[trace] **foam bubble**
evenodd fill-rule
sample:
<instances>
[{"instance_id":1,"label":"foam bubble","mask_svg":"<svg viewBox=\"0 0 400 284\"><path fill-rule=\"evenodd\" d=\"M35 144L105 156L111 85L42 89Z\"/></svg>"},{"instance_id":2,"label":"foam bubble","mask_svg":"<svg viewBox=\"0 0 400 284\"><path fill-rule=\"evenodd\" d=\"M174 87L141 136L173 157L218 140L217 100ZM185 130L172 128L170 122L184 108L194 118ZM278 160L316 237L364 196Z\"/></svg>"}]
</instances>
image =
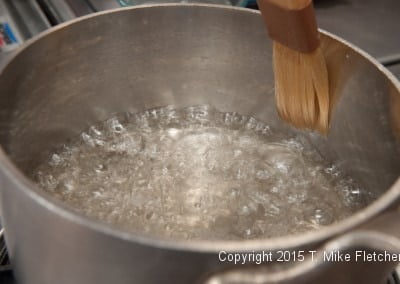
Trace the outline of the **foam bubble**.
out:
<instances>
[{"instance_id":1,"label":"foam bubble","mask_svg":"<svg viewBox=\"0 0 400 284\"><path fill-rule=\"evenodd\" d=\"M138 113L112 117L101 124L93 126L56 152L36 170L35 179L45 191L86 215L121 227L128 230L154 235L165 238L192 239L249 239L274 237L298 233L328 225L347 217L370 201L370 196L353 180L345 176L336 165L329 164L300 136L294 136L275 130L253 117L244 116L237 113L221 113L209 106L194 106L179 110L169 106Z\"/></svg>"}]
</instances>

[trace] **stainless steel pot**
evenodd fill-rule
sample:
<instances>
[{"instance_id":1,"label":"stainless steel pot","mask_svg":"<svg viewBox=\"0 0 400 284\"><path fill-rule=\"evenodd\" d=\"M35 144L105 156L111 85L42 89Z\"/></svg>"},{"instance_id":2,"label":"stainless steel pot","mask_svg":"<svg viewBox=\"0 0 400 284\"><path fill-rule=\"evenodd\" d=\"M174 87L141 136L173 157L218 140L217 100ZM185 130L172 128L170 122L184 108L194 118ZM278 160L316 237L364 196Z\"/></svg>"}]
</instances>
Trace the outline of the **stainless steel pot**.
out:
<instances>
[{"instance_id":1,"label":"stainless steel pot","mask_svg":"<svg viewBox=\"0 0 400 284\"><path fill-rule=\"evenodd\" d=\"M208 103L223 111L233 111L254 116L274 126L288 128L277 117L274 104L270 46L259 12L222 6L194 5L159 5L118 10L87 17L57 27L26 44L0 73L0 141L2 148L0 156L1 214L15 275L20 284L192 283L206 279L210 283L356 283L381 283L395 262L367 264L312 261L309 253L305 259L285 266L277 263L254 266L236 266L219 260L218 251L237 252L292 250L318 250L314 259L321 259L323 250L330 251L339 250L351 252L358 249L400 252L399 213L395 210L400 200L400 161L396 136L399 132L400 84L389 72L361 50L326 32L321 35L331 74L332 92L339 98L328 138L308 133L310 139L324 156L340 163L343 168L366 188L379 194L380 198L362 211L343 221L316 232L273 239L219 242L203 241L184 242L159 240L125 232L74 213L39 190L25 175L48 153L49 145L57 144L78 133L87 126L122 111L137 111L170 104L184 106Z\"/></svg>"}]
</instances>

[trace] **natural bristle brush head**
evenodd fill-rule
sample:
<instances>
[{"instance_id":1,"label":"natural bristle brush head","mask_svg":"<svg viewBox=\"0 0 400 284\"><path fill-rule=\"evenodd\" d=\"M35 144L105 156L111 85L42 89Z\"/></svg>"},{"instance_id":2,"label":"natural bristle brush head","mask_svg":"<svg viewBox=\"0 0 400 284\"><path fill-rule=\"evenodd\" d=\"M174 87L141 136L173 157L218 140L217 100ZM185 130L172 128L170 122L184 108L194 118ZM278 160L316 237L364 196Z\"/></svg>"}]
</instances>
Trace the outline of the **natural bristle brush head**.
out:
<instances>
[{"instance_id":1,"label":"natural bristle brush head","mask_svg":"<svg viewBox=\"0 0 400 284\"><path fill-rule=\"evenodd\" d=\"M265 20L269 34L273 40L273 64L275 80L275 88L276 102L279 115L287 122L298 128L316 130L323 134L328 133L330 107L328 74L325 59L319 44L319 34L317 28L311 0L258 0L259 6Z\"/></svg>"},{"instance_id":2,"label":"natural bristle brush head","mask_svg":"<svg viewBox=\"0 0 400 284\"><path fill-rule=\"evenodd\" d=\"M330 104L329 97L329 93L328 76L324 56L319 48L311 53L304 54L286 47L275 41L273 47L273 64L275 80L275 93L278 112L282 119L298 128L313 129L325 134L328 130L329 124L329 108Z\"/></svg>"}]
</instances>

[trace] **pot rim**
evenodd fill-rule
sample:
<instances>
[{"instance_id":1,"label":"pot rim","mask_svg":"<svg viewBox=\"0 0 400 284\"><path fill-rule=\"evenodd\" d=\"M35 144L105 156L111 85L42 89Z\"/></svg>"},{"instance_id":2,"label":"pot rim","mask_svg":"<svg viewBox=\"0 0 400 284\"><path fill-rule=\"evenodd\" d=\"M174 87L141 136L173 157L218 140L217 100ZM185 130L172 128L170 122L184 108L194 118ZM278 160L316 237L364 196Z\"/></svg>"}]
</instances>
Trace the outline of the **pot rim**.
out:
<instances>
[{"instance_id":1,"label":"pot rim","mask_svg":"<svg viewBox=\"0 0 400 284\"><path fill-rule=\"evenodd\" d=\"M73 223L84 226L103 234L122 240L165 249L217 253L221 251L249 251L266 250L275 251L281 249L291 249L321 242L352 229L364 223L369 219L400 201L400 178L383 194L371 204L346 219L318 230L300 234L264 239L240 240L194 240L190 241L162 239L155 236L150 236L121 229L109 224L101 222L74 211L45 193L32 181L22 173L8 157L0 145L0 169L16 186L18 190L22 190L27 196L48 210ZM128 12L128 10L149 9L160 7L172 8L181 7L197 7L207 9L224 9L242 13L251 13L259 16L259 11L243 8L209 4L150 4L123 8L119 8L88 15L64 23L43 32L38 36L29 40L14 53L0 70L0 77L18 55L22 53L37 41L56 31L64 29L73 24L93 18L112 13ZM400 94L400 83L394 75L369 54L339 37L323 30L319 30L322 34L347 46L372 64L390 81Z\"/></svg>"}]
</instances>

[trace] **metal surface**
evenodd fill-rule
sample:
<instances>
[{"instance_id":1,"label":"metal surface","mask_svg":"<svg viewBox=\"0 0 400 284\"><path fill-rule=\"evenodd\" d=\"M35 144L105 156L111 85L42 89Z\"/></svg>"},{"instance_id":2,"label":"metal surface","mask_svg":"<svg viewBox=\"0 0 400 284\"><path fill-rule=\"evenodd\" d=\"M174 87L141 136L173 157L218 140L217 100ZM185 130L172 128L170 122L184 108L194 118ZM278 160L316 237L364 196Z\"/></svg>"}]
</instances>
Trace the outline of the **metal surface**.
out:
<instances>
[{"instance_id":1,"label":"metal surface","mask_svg":"<svg viewBox=\"0 0 400 284\"><path fill-rule=\"evenodd\" d=\"M236 111L245 115L252 115L275 127L288 128L277 118L273 93L273 77L271 71L270 43L265 34L261 17L257 12L243 9L202 5L168 5L126 9L92 16L62 25L40 36L19 52L0 74L0 111L0 142L4 151L0 156L1 213L15 274L20 284L108 284L118 279L118 283L165 283L193 283L212 272L228 268L229 264L218 262L218 250L241 251L316 248L328 240L351 230L399 204L400 184L394 185L399 176L400 162L395 135L400 124L395 109L400 106L400 85L391 74L367 55L327 33L321 37L331 74L332 92L340 98L335 111L329 136L324 138L311 134L304 133L327 159L340 162L342 167L365 187L381 195L377 201L348 219L316 232L267 240L214 242L208 241L178 242L147 238L113 228L74 213L42 192L25 176L48 152L48 145L61 143L67 138L78 134L88 125L107 118L113 113L125 111L137 111L169 104L184 106L206 103L213 105L221 111ZM390 244L389 249L397 249L398 241L379 230L370 238L364 233L366 247L381 239L372 249ZM350 249L362 232L342 236L339 243ZM356 273L348 274L348 281L356 279L368 284L368 279ZM380 276L394 267L389 262L386 267L378 266L376 272Z\"/></svg>"},{"instance_id":2,"label":"metal surface","mask_svg":"<svg viewBox=\"0 0 400 284\"><path fill-rule=\"evenodd\" d=\"M400 254L400 233L398 229L399 215L398 211L378 217L375 224L335 239L327 243L322 247L312 256L309 253L304 261L291 266L283 270L277 269L274 266L259 268L250 267L246 268L235 268L226 270L211 277L206 283L209 284L230 284L259 283L268 284L277 283L298 284L317 283L334 284L338 283L345 284L361 283L384 284L389 280L393 280L390 276L396 266L396 262L372 262L362 261L355 257L357 251L369 254ZM326 255L333 255L338 253L342 256L348 254L351 256L348 261L342 260L326 261ZM388 230L388 228L397 228L393 230ZM377 229L381 233L376 233ZM385 235L384 232L389 233Z\"/></svg>"},{"instance_id":3,"label":"metal surface","mask_svg":"<svg viewBox=\"0 0 400 284\"><path fill-rule=\"evenodd\" d=\"M180 3L180 4L185 3L185 4L189 3L193 4L194 3L211 4L230 5L242 7L246 7L247 4L247 0L149 0L118 0L121 6L131 6L136 5L151 4Z\"/></svg>"}]
</instances>

